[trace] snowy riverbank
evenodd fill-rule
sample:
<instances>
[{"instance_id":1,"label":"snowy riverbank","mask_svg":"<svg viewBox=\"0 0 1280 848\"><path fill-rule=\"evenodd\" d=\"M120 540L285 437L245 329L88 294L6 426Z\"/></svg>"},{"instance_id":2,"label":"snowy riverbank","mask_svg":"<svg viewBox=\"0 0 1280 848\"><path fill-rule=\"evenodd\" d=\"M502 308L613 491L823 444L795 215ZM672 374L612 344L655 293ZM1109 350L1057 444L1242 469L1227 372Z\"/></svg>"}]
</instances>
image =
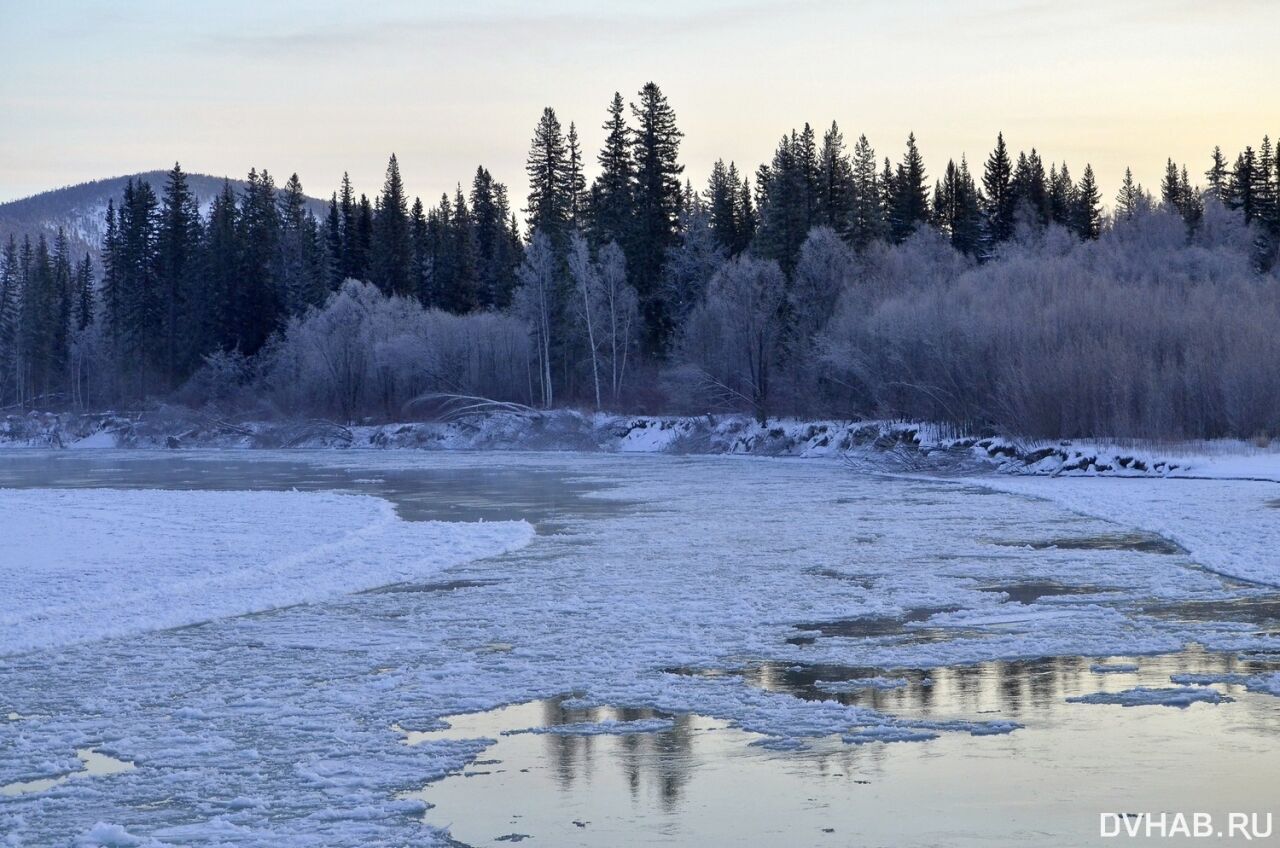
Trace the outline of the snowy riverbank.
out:
<instances>
[{"instance_id":1,"label":"snowy riverbank","mask_svg":"<svg viewBox=\"0 0 1280 848\"><path fill-rule=\"evenodd\" d=\"M996 436L963 436L937 425L885 420L856 421L775 419L763 425L748 416L630 416L562 410L537 414L497 413L442 422L420 422L345 426L325 421L230 421L181 410L168 409L146 414L29 414L0 420L0 447L181 449L200 448L257 449L287 448L575 451L613 453L719 454L843 459L862 471L941 473L988 471L1041 476L1199 476L1280 480L1280 448L1255 446L1242 441L1140 446L1110 444L1105 441L1028 441Z\"/></svg>"}]
</instances>

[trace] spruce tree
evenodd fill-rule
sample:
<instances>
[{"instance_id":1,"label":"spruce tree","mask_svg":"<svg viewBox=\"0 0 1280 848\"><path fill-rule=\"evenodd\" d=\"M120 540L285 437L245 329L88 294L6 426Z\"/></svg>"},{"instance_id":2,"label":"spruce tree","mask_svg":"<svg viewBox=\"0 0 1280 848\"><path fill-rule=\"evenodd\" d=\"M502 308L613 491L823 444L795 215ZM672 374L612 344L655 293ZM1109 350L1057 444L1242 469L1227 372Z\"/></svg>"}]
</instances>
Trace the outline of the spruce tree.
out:
<instances>
[{"instance_id":1,"label":"spruce tree","mask_svg":"<svg viewBox=\"0 0 1280 848\"><path fill-rule=\"evenodd\" d=\"M244 355L254 355L280 325L284 312L284 300L279 273L278 254L281 235L281 224L273 178L264 170L260 173L251 169L242 198L239 218L240 276L235 294L236 298L233 310L237 346Z\"/></svg>"},{"instance_id":2,"label":"spruce tree","mask_svg":"<svg viewBox=\"0 0 1280 848\"><path fill-rule=\"evenodd\" d=\"M76 268L74 289L75 293L74 313L75 328L82 333L94 322L94 273L90 256L86 253Z\"/></svg>"},{"instance_id":3,"label":"spruce tree","mask_svg":"<svg viewBox=\"0 0 1280 848\"><path fill-rule=\"evenodd\" d=\"M881 190L877 169L875 152L865 135L861 135L854 149L852 167L853 189L853 213L850 228L849 242L858 251L864 250L874 241L883 237L886 232Z\"/></svg>"},{"instance_id":4,"label":"spruce tree","mask_svg":"<svg viewBox=\"0 0 1280 848\"><path fill-rule=\"evenodd\" d=\"M569 227L574 230L584 230L587 225L587 215L588 199L582 152L575 124L571 121L566 138L567 163L566 186L568 209L567 217Z\"/></svg>"},{"instance_id":5,"label":"spruce tree","mask_svg":"<svg viewBox=\"0 0 1280 848\"><path fill-rule=\"evenodd\" d=\"M370 268L372 281L386 294L409 296L415 293L410 277L411 248L408 206L396 157L394 152L390 157L373 224L373 241Z\"/></svg>"},{"instance_id":6,"label":"spruce tree","mask_svg":"<svg viewBox=\"0 0 1280 848\"><path fill-rule=\"evenodd\" d=\"M123 316L120 295L120 240L114 198L108 200L105 222L104 238L100 253L103 270L103 276L100 295L102 304L102 323L108 348L108 355L114 356L118 354L120 346L120 334L123 324Z\"/></svg>"},{"instance_id":7,"label":"spruce tree","mask_svg":"<svg viewBox=\"0 0 1280 848\"><path fill-rule=\"evenodd\" d=\"M986 161L982 182L986 201L985 213L987 237L993 246L1010 239L1014 232L1015 200L1012 183L1012 165L1002 133L998 133L996 146Z\"/></svg>"},{"instance_id":8,"label":"spruce tree","mask_svg":"<svg viewBox=\"0 0 1280 848\"><path fill-rule=\"evenodd\" d=\"M528 231L540 231L548 238L552 250L557 256L562 255L566 243L571 212L569 151L555 111L550 107L546 107L535 129L526 164L529 184L529 192L526 211Z\"/></svg>"},{"instance_id":9,"label":"spruce tree","mask_svg":"<svg viewBox=\"0 0 1280 848\"><path fill-rule=\"evenodd\" d=\"M722 159L718 159L713 166L708 182L706 200L708 224L716 240L727 252L732 250L738 239L736 209L739 189L736 173L732 174Z\"/></svg>"},{"instance_id":10,"label":"spruce tree","mask_svg":"<svg viewBox=\"0 0 1280 848\"><path fill-rule=\"evenodd\" d=\"M625 117L625 104L620 94L615 92L608 109L608 118L602 127L606 133L605 140L597 159L601 171L592 186L590 200L591 208L590 235L597 246L611 242L624 243L630 238L632 231L634 172L630 134Z\"/></svg>"},{"instance_id":11,"label":"spruce tree","mask_svg":"<svg viewBox=\"0 0 1280 848\"><path fill-rule=\"evenodd\" d=\"M375 212L372 204L368 197L361 193L356 210L355 230L352 253L354 262L353 278L365 281L370 281L371 263L373 249Z\"/></svg>"},{"instance_id":12,"label":"spruce tree","mask_svg":"<svg viewBox=\"0 0 1280 848\"><path fill-rule=\"evenodd\" d=\"M205 352L216 350L230 351L237 348L241 340L239 324L242 282L240 248L240 212L235 191L229 180L224 180L222 188L212 201L203 240L201 268L202 282L199 293L200 347Z\"/></svg>"},{"instance_id":13,"label":"spruce tree","mask_svg":"<svg viewBox=\"0 0 1280 848\"><path fill-rule=\"evenodd\" d=\"M460 185L456 190L453 205L453 216L449 232L454 268L454 280L444 307L457 314L466 314L479 306L479 288L476 277L476 242L472 217Z\"/></svg>"},{"instance_id":14,"label":"spruce tree","mask_svg":"<svg viewBox=\"0 0 1280 848\"><path fill-rule=\"evenodd\" d=\"M1255 174L1256 166L1256 156L1252 147L1248 146L1238 156L1232 171L1227 196L1227 204L1229 208L1243 211L1246 223L1251 223L1256 213L1255 191L1257 186Z\"/></svg>"},{"instance_id":15,"label":"spruce tree","mask_svg":"<svg viewBox=\"0 0 1280 848\"><path fill-rule=\"evenodd\" d=\"M929 194L923 160L919 153L913 132L908 138L903 160L894 173L893 200L890 213L890 237L896 244L904 241L922 224L929 221Z\"/></svg>"},{"instance_id":16,"label":"spruce tree","mask_svg":"<svg viewBox=\"0 0 1280 848\"><path fill-rule=\"evenodd\" d=\"M336 191L331 196L325 221L323 235L326 254L326 267L329 273L327 279L327 287L329 291L336 290L343 280L343 269L344 255L342 221Z\"/></svg>"},{"instance_id":17,"label":"spruce tree","mask_svg":"<svg viewBox=\"0 0 1280 848\"><path fill-rule=\"evenodd\" d=\"M327 287L321 274L317 254L320 250L314 219L306 208L306 200L298 175L293 173L278 198L280 229L275 273L279 284L284 311L290 315L300 315L309 307L321 303Z\"/></svg>"},{"instance_id":18,"label":"spruce tree","mask_svg":"<svg viewBox=\"0 0 1280 848\"><path fill-rule=\"evenodd\" d=\"M635 164L634 201L634 228L627 255L627 265L631 280L640 299L646 327L646 347L651 354L665 353L673 327L660 290L662 267L668 251L678 243L678 216L682 195L680 178L683 168L678 162L679 145L683 134L677 127L674 111L657 85L650 81L639 91L639 102L631 105L635 127L633 133L633 160Z\"/></svg>"},{"instance_id":19,"label":"spruce tree","mask_svg":"<svg viewBox=\"0 0 1280 848\"><path fill-rule=\"evenodd\" d=\"M736 255L747 249L755 237L759 224L759 216L757 207L753 200L753 193L749 178L743 176L735 209L735 226L736 242L731 247L731 254Z\"/></svg>"},{"instance_id":20,"label":"spruce tree","mask_svg":"<svg viewBox=\"0 0 1280 848\"><path fill-rule=\"evenodd\" d=\"M488 310L505 308L509 303L515 283L515 268L519 260L518 245L513 245L507 229L507 219L510 215L506 187L495 180L487 169L478 167L472 183L470 201L474 236L476 291L476 307Z\"/></svg>"},{"instance_id":21,"label":"spruce tree","mask_svg":"<svg viewBox=\"0 0 1280 848\"><path fill-rule=\"evenodd\" d=\"M852 164L845 150L844 138L835 121L826 132L818 157L817 217L819 223L829 227L846 240L850 240L853 230L856 212L854 173Z\"/></svg>"},{"instance_id":22,"label":"spruce tree","mask_svg":"<svg viewBox=\"0 0 1280 848\"><path fill-rule=\"evenodd\" d=\"M1073 222L1072 230L1082 239L1096 239L1101 232L1101 193L1097 185L1095 176L1090 164L1086 164L1081 180L1075 192Z\"/></svg>"},{"instance_id":23,"label":"spruce tree","mask_svg":"<svg viewBox=\"0 0 1280 848\"><path fill-rule=\"evenodd\" d=\"M360 246L357 231L357 206L348 173L344 172L338 200L341 225L342 256L339 262L340 275L342 279L361 279L361 259L359 253Z\"/></svg>"},{"instance_id":24,"label":"spruce tree","mask_svg":"<svg viewBox=\"0 0 1280 848\"><path fill-rule=\"evenodd\" d=\"M1211 156L1211 164L1205 173L1207 184L1207 191L1220 201L1224 201L1227 193L1229 176L1228 163L1219 146L1215 146Z\"/></svg>"},{"instance_id":25,"label":"spruce tree","mask_svg":"<svg viewBox=\"0 0 1280 848\"><path fill-rule=\"evenodd\" d=\"M158 232L158 273L159 295L162 305L162 362L163 377L169 389L175 388L188 373L198 352L191 349L192 329L187 320L191 312L191 299L197 278L199 245L202 234L200 217L196 199L179 164L175 163L174 168L168 173L161 204Z\"/></svg>"},{"instance_id":26,"label":"spruce tree","mask_svg":"<svg viewBox=\"0 0 1280 848\"><path fill-rule=\"evenodd\" d=\"M1116 218L1121 219L1131 219L1136 213L1141 203L1142 193L1141 186L1135 183L1130 168L1126 168L1124 178L1116 199Z\"/></svg>"},{"instance_id":27,"label":"spruce tree","mask_svg":"<svg viewBox=\"0 0 1280 848\"><path fill-rule=\"evenodd\" d=\"M410 268L410 279L415 295L424 306L430 306L433 302L431 291L431 246L429 242L428 222L424 207L420 198L415 197L410 213L410 234L412 257Z\"/></svg>"},{"instance_id":28,"label":"spruce tree","mask_svg":"<svg viewBox=\"0 0 1280 848\"><path fill-rule=\"evenodd\" d=\"M154 386L149 379L156 369L162 348L164 307L160 289L160 274L158 201L150 185L144 181L130 181L126 184L119 212L119 247L118 292L122 365L132 373L134 392L143 397Z\"/></svg>"},{"instance_id":29,"label":"spruce tree","mask_svg":"<svg viewBox=\"0 0 1280 848\"><path fill-rule=\"evenodd\" d=\"M760 225L751 249L759 258L776 260L788 276L794 268L800 249L810 230L816 223L817 204L811 192L817 187L808 174L807 151L803 135L794 131L781 138L770 165L759 170L757 182L760 192Z\"/></svg>"}]
</instances>

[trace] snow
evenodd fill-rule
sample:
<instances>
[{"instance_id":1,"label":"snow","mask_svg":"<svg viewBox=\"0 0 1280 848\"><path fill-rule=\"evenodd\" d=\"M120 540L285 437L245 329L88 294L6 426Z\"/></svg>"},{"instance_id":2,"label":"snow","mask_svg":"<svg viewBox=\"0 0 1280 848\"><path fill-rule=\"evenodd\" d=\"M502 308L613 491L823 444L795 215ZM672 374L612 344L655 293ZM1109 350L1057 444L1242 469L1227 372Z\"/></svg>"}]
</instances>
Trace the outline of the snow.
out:
<instances>
[{"instance_id":1,"label":"snow","mask_svg":"<svg viewBox=\"0 0 1280 848\"><path fill-rule=\"evenodd\" d=\"M376 498L324 493L86 490L0 490L0 534L8 553L0 562L0 653L6 654L170 628L301 603L311 603L395 582L421 580L449 566L510 551L531 541L534 529L525 522L458 523L401 521L390 503Z\"/></svg>"}]
</instances>

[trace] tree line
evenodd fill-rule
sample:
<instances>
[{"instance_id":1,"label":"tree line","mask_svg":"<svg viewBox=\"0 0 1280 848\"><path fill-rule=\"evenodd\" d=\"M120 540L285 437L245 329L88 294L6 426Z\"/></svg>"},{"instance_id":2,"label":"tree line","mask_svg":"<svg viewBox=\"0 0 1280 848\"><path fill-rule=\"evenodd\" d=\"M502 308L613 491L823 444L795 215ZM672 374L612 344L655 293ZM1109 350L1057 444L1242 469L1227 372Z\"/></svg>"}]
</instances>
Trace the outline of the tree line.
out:
<instances>
[{"instance_id":1,"label":"tree line","mask_svg":"<svg viewBox=\"0 0 1280 848\"><path fill-rule=\"evenodd\" d=\"M430 208L407 197L394 154L377 197L357 196L346 176L319 217L312 213L296 174L279 187L265 170L252 170L242 191L227 182L206 210L201 210L177 164L158 193L146 182L132 182L108 205L100 268L69 256L65 238L6 243L0 256L0 404L22 406L99 405L167 396L210 381L208 373L258 375L300 329L339 297L368 306L370 294L343 289L346 280L362 281L398 308L460 316L503 315L525 327L526 343L513 349L508 321L498 335L520 379L496 381L528 403L660 408L695 403L751 409L761 416L778 408L778 382L792 384L782 411L811 414L835 409L829 375L800 392L798 374L815 369L823 333L847 288L858 288L874 259L946 244L940 267L975 269L1006 264L1033 245L1094 242L1126 222L1158 212L1180 218L1186 245L1201 235L1218 208L1240 223L1249 272L1261 276L1274 266L1280 238L1280 170L1270 138L1230 159L1215 147L1201 186L1193 183L1188 166L1169 161L1156 197L1127 173L1108 215L1090 165L1076 178L1066 162L1046 162L1035 148L1014 154L1000 133L977 175L963 155L931 179L912 133L897 162L878 154L864 135L849 145L835 122L819 135L809 124L782 136L769 161L749 173L733 162L716 161L703 191L684 180L676 113L659 87L649 82L629 104L617 93L608 104L592 179L574 122L565 128L553 108L545 108L535 127L526 163L529 190L520 224L505 187L483 167ZM740 346L749 378L731 377L715 363ZM882 397L848 413L907 412ZM471 324L423 319L412 326L463 327ZM447 372L436 371L435 387L453 391ZM384 399L376 414L394 415Z\"/></svg>"}]
</instances>

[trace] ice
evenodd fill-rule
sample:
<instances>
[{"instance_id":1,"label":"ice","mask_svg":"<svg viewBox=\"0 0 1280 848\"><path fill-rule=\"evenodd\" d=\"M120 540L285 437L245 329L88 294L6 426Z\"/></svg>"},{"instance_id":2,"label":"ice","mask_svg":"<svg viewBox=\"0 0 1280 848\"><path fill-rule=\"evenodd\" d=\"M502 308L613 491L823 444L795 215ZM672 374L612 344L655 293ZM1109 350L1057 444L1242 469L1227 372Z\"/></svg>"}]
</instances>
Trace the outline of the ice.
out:
<instances>
[{"instance_id":1,"label":"ice","mask_svg":"<svg viewBox=\"0 0 1280 848\"><path fill-rule=\"evenodd\" d=\"M0 490L0 538L5 539L6 555L0 562L0 653L10 653L193 624L217 618L318 601L399 581L420 580L452 565L512 550L531 541L533 529L525 522L458 523L401 521L390 504L378 498L324 493L83 490Z\"/></svg>"},{"instance_id":2,"label":"ice","mask_svg":"<svg viewBox=\"0 0 1280 848\"><path fill-rule=\"evenodd\" d=\"M671 729L674 725L671 719L652 718L624 721L609 719L596 722L583 722L503 731L503 735L532 734L572 735L577 736L612 735L623 735L660 732Z\"/></svg>"},{"instance_id":3,"label":"ice","mask_svg":"<svg viewBox=\"0 0 1280 848\"><path fill-rule=\"evenodd\" d=\"M847 734L842 737L843 741L849 744L860 745L875 742L889 743L894 742L914 742L927 741L938 738L938 734L926 731L913 730L909 728L885 725L860 729L853 733Z\"/></svg>"},{"instance_id":4,"label":"ice","mask_svg":"<svg viewBox=\"0 0 1280 848\"><path fill-rule=\"evenodd\" d=\"M1155 705L1183 708L1189 707L1192 703L1204 703L1215 704L1231 702L1233 699L1215 690L1201 687L1176 687L1170 688L1136 687L1131 689L1115 692L1101 692L1068 698L1069 703L1117 705L1127 707Z\"/></svg>"},{"instance_id":5,"label":"ice","mask_svg":"<svg viewBox=\"0 0 1280 848\"><path fill-rule=\"evenodd\" d=\"M309 453L237 453L240 461L287 460L349 471L351 478L401 480L421 469L561 475L591 488L590 509L567 498L540 536L523 523L437 524L402 521L378 498L306 493L65 490L1 492L6 543L21 552L43 546L66 555L0 565L9 576L40 562L46 585L38 591L11 582L22 601L3 596L6 636L35 643L0 660L1 707L23 718L0 726L0 783L74 770L77 748L91 747L137 763L135 771L5 800L0 828L12 845L72 843L100 823L121 825L129 836L170 845L268 844L276 846L443 844L443 837L418 823L424 805L403 795L465 767L494 744L492 738L438 734L441 718L571 694L575 705L624 705L668 716L703 715L758 736L770 748L934 738L976 747L1000 741L974 737L1017 730L1015 723L916 718L762 689L740 674L672 673L676 669L735 669L751 661L896 670L1047 656L1124 657L1180 650L1190 642L1233 650L1277 650L1280 641L1241 622L1151 616L1144 605L1238 598L1245 590L1204 569L1190 555L1008 546L1053 531L1086 537L1116 533L1116 524L1075 513L1044 495L979 494L989 477L942 482L857 475L838 462L726 457L336 451ZM1110 590L1020 605L984 588L1024 582ZM419 581L425 576L460 586L449 592L351 593L391 581ZM811 644L790 643L799 623L877 621L875 632L809 630ZM138 608L105 590L125 553L139 566L127 575ZM64 613L37 622L17 604L49 604L49 585L59 586ZM1183 485L1185 481L1080 480L1025 480L1036 485ZM1233 525L1246 546L1273 513ZM225 462L218 454L186 455L193 461ZM183 581L216 576L202 591Z\"/></svg>"},{"instance_id":6,"label":"ice","mask_svg":"<svg viewBox=\"0 0 1280 848\"><path fill-rule=\"evenodd\" d=\"M1223 575L1273 587L1280 587L1280 521L1270 504L1280 496L1280 488L1273 482L1255 479L1191 479L1039 478L1003 476L983 479L983 484L1004 491L1050 500L1080 514L1101 518L1123 526L1149 531L1179 544L1200 566Z\"/></svg>"},{"instance_id":7,"label":"ice","mask_svg":"<svg viewBox=\"0 0 1280 848\"><path fill-rule=\"evenodd\" d=\"M816 681L813 686L824 691L835 693L853 692L863 689L893 689L907 686L909 681L904 677L894 677L877 676L866 678L859 678L837 681Z\"/></svg>"},{"instance_id":8,"label":"ice","mask_svg":"<svg viewBox=\"0 0 1280 848\"><path fill-rule=\"evenodd\" d=\"M1121 674L1136 673L1139 669L1138 664L1132 663L1095 663L1090 666L1090 670L1097 674Z\"/></svg>"}]
</instances>

